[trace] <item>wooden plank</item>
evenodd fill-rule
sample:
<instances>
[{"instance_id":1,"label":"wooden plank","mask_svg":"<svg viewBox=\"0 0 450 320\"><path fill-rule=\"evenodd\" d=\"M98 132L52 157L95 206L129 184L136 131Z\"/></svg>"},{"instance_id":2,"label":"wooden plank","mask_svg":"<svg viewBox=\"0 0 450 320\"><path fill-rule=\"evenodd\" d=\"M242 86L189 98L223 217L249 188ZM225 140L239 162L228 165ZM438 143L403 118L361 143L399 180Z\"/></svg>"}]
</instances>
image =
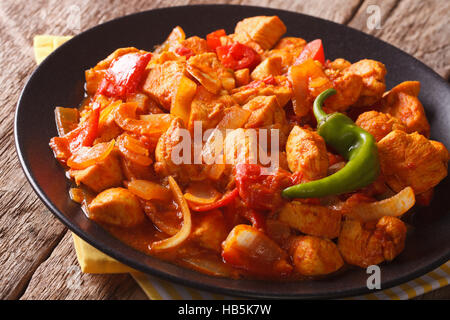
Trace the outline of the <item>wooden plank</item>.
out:
<instances>
[{"instance_id":1,"label":"wooden plank","mask_svg":"<svg viewBox=\"0 0 450 320\"><path fill-rule=\"evenodd\" d=\"M337 2L326 0L301 0L303 1L295 0L233 0L229 1L222 1L231 4L251 5L265 7L287 10L307 14L340 23L345 23L356 11L359 6L362 2L362 0L346 0L344 5L342 5ZM189 0L188 4L198 4L217 3L217 1L211 0L207 1L203 0Z\"/></svg>"},{"instance_id":2,"label":"wooden plank","mask_svg":"<svg viewBox=\"0 0 450 320\"><path fill-rule=\"evenodd\" d=\"M129 274L103 275L81 273L73 246L71 233L67 231L63 238L47 260L41 264L34 274L26 290L21 298L22 300L35 299L39 300L72 299L99 299L104 300L108 299L135 300L144 300L148 298Z\"/></svg>"},{"instance_id":3,"label":"wooden plank","mask_svg":"<svg viewBox=\"0 0 450 320\"><path fill-rule=\"evenodd\" d=\"M19 297L34 272L41 262L47 258L60 240L62 235L66 228L60 223L46 210L42 204L33 194L29 186L22 181L22 185L17 186L16 191L0 190L0 202L3 208L0 220L0 277L1 281L0 290L0 297L3 299L14 299ZM30 195L34 196L30 200Z\"/></svg>"},{"instance_id":4,"label":"wooden plank","mask_svg":"<svg viewBox=\"0 0 450 320\"><path fill-rule=\"evenodd\" d=\"M0 26L2 30L0 45L0 57L1 65L0 82L2 86L0 97L2 104L2 112L0 116L0 175L2 182L0 190L0 299L11 299L18 298L27 284L33 273L42 261L46 259L67 229L52 216L37 198L26 181L17 159L14 148L13 129L13 119L15 107L19 94L27 78L35 67L31 53L30 40L33 33L32 28L29 24L23 28L17 24L19 16L13 12L24 11L31 16L37 13L37 6L24 10L24 4L25 3L1 2L0 9Z\"/></svg>"},{"instance_id":5,"label":"wooden plank","mask_svg":"<svg viewBox=\"0 0 450 320\"><path fill-rule=\"evenodd\" d=\"M423 1L419 0L366 0L360 8L354 18L349 22L349 26L356 28L373 35L407 52L420 60L429 66L446 79L449 80L450 74L450 25L448 15L450 11L450 1L434 0ZM381 22L379 28L373 28L373 19L375 19L376 10L380 10L381 14Z\"/></svg>"}]
</instances>

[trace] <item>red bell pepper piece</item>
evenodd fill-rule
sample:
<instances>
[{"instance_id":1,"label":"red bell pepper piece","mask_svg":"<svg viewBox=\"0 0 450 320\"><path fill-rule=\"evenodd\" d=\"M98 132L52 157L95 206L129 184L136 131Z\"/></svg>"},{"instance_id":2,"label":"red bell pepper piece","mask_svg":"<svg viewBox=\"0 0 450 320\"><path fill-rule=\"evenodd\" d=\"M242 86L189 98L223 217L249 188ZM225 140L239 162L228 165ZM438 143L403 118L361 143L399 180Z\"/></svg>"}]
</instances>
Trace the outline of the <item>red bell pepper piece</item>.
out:
<instances>
[{"instance_id":1,"label":"red bell pepper piece","mask_svg":"<svg viewBox=\"0 0 450 320\"><path fill-rule=\"evenodd\" d=\"M247 68L252 69L258 65L261 60L261 58L257 52L253 49L243 44L237 42L230 45L216 47L216 52L219 58L224 66L231 69L236 70Z\"/></svg>"},{"instance_id":2,"label":"red bell pepper piece","mask_svg":"<svg viewBox=\"0 0 450 320\"><path fill-rule=\"evenodd\" d=\"M78 149L83 146L91 146L97 136L98 130L98 125L100 110L100 105L96 103L93 108L87 119L79 126L80 130L70 141L69 146L70 144L70 149L72 153Z\"/></svg>"},{"instance_id":3,"label":"red bell pepper piece","mask_svg":"<svg viewBox=\"0 0 450 320\"><path fill-rule=\"evenodd\" d=\"M203 212L212 210L217 209L221 207L227 206L229 204L237 197L239 193L237 188L236 188L231 191L225 194L221 199L216 202L212 204L202 205L198 205L191 202L188 202L190 208L194 211L199 212Z\"/></svg>"},{"instance_id":4,"label":"red bell pepper piece","mask_svg":"<svg viewBox=\"0 0 450 320\"><path fill-rule=\"evenodd\" d=\"M323 65L325 62L325 58L323 46L322 41L321 39L316 39L306 44L306 45L296 60L293 65L298 65L307 60L307 59L311 59L316 60L322 63Z\"/></svg>"},{"instance_id":5,"label":"red bell pepper piece","mask_svg":"<svg viewBox=\"0 0 450 320\"><path fill-rule=\"evenodd\" d=\"M129 94L136 92L144 74L145 69L152 55L149 53L144 54L138 53L129 53L117 58L112 62L99 86L97 93L110 97L124 98Z\"/></svg>"},{"instance_id":6,"label":"red bell pepper piece","mask_svg":"<svg viewBox=\"0 0 450 320\"><path fill-rule=\"evenodd\" d=\"M226 36L226 33L224 29L220 29L213 32L209 33L206 37L207 44L210 49L215 50L216 50L217 47L221 46L221 42L220 39L222 36Z\"/></svg>"},{"instance_id":7,"label":"red bell pepper piece","mask_svg":"<svg viewBox=\"0 0 450 320\"><path fill-rule=\"evenodd\" d=\"M55 137L50 140L50 146L53 150L58 160L65 163L72 153L76 152L80 148L84 146L92 146L93 143L98 134L98 125L100 110L100 106L97 102L93 106L92 110L85 121L76 128L65 135L61 137Z\"/></svg>"}]
</instances>

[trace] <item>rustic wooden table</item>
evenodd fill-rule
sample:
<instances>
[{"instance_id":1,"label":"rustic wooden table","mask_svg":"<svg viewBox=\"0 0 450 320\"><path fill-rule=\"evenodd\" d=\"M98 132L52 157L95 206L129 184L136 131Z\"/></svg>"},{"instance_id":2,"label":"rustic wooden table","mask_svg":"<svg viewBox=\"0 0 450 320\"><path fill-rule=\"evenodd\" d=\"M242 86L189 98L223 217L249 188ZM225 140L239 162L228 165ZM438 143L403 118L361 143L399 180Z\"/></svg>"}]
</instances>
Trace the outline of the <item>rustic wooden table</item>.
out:
<instances>
[{"instance_id":1,"label":"rustic wooden table","mask_svg":"<svg viewBox=\"0 0 450 320\"><path fill-rule=\"evenodd\" d=\"M450 0L356 0L338 1L316 0L232 0L225 1L177 0L171 1L157 0L153 1L135 0L124 1L116 0L37 0L33 1L1 0L0 5L0 81L2 85L0 100L4 110L0 116L0 176L2 183L0 190L0 299L147 299L130 275L99 275L81 274L78 267L70 233L44 206L33 192L23 174L15 154L13 132L13 115L20 91L36 66L33 58L32 41L34 35L39 34L65 35L78 33L105 21L134 12L169 6L208 3L246 4L286 9L324 18L356 28L380 38L406 51L427 64L448 81L450 74L450 25L449 20ZM450 286L424 295L420 299L450 298ZM378 10L381 18L377 25Z\"/></svg>"}]
</instances>

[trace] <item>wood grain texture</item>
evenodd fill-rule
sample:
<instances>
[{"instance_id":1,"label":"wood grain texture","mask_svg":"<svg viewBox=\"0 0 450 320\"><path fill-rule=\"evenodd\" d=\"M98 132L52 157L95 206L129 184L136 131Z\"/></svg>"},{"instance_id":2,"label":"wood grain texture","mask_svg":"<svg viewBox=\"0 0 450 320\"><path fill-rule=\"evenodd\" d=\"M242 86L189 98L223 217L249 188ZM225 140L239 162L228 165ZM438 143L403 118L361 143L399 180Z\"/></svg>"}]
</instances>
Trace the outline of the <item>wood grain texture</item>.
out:
<instances>
[{"instance_id":1,"label":"wood grain texture","mask_svg":"<svg viewBox=\"0 0 450 320\"><path fill-rule=\"evenodd\" d=\"M42 0L28 1L4 0L0 3L0 60L2 89L0 95L3 111L0 116L0 175L2 183L0 189L0 299L108 299L142 298L143 293L128 275L81 275L80 290L66 287L77 273L74 250L66 229L39 201L26 181L15 155L13 133L13 119L15 106L20 92L35 66L32 49L32 37L37 34L74 35L98 24L131 13L161 7L194 4L215 3L248 4L296 11L349 25L387 41L417 57L448 79L450 72L449 53L450 35L448 14L450 2L446 0L421 1L417 0L351 0L339 1L317 0L230 0L226 1L196 0L158 0L154 1L134 0L125 1L117 0ZM381 12L381 29L369 29L367 22L370 15L367 10L369 5L379 5ZM423 296L450 297L448 287ZM73 12L79 10L81 19L78 21L71 19Z\"/></svg>"},{"instance_id":2,"label":"wood grain texture","mask_svg":"<svg viewBox=\"0 0 450 320\"><path fill-rule=\"evenodd\" d=\"M349 22L349 26L356 28L373 35L403 50L417 58L429 66L446 79L449 80L450 74L450 1L444 0L429 0L425 1L417 0L366 0L360 8L354 18ZM373 15L376 9L374 6L379 6L381 13L381 21L380 28L369 28L368 18Z\"/></svg>"},{"instance_id":3,"label":"wood grain texture","mask_svg":"<svg viewBox=\"0 0 450 320\"><path fill-rule=\"evenodd\" d=\"M146 296L129 274L103 275L85 274L81 273L73 247L71 232L67 232L49 258L41 264L34 274L28 286L21 299L45 300L66 299L98 299L146 300Z\"/></svg>"}]
</instances>

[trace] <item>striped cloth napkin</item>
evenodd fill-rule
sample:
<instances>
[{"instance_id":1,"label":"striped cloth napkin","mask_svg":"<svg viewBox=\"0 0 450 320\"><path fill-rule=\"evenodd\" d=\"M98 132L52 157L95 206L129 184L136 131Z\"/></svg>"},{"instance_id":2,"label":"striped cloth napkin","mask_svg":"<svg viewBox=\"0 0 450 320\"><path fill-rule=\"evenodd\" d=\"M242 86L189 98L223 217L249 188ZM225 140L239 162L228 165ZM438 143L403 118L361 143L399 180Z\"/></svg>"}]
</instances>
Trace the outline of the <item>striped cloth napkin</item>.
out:
<instances>
[{"instance_id":1,"label":"striped cloth napkin","mask_svg":"<svg viewBox=\"0 0 450 320\"><path fill-rule=\"evenodd\" d=\"M73 234L73 239L78 261L82 272L89 273L130 273L149 298L153 300L178 300L183 299L190 300L215 299L213 300L232 299L238 299L235 297L221 295L191 288L166 281L147 274L142 273L122 264L91 246ZM379 299L400 300L410 299L436 289L444 287L450 283L450 260L447 263L421 277L395 287L377 292L361 296L346 298L350 299L377 300ZM36 62L39 64L49 54L60 45L71 38L70 36L37 35L34 39L34 49Z\"/></svg>"}]
</instances>

